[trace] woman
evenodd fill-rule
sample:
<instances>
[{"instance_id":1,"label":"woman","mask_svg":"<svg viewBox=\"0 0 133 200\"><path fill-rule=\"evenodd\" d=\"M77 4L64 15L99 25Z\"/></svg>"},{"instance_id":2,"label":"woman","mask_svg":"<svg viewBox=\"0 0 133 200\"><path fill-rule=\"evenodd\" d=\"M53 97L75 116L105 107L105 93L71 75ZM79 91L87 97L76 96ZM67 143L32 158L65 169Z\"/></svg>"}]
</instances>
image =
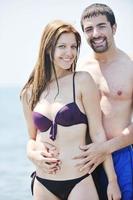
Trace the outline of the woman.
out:
<instances>
[{"instance_id":1,"label":"woman","mask_svg":"<svg viewBox=\"0 0 133 200\"><path fill-rule=\"evenodd\" d=\"M28 81L22 90L21 94L24 112L28 128L30 139L30 143L27 149L35 150L39 154L45 147L45 143L49 143L57 147L59 153L53 161L53 165L51 167L51 173L44 172L41 167L37 166L36 167L35 179L33 185L34 200L58 200L56 199L65 200L67 199L90 200L88 199L99 200L97 193L91 174L90 176L86 171L80 171L73 157L80 153L79 145L84 145L87 131L89 127L89 133L93 142L99 142L106 140L103 128L101 122L101 116L98 92L94 83L88 73L84 72L75 72L77 59L80 47L81 39L79 34L71 25L59 20L57 20L48 24L45 28L42 36L39 54L37 63ZM109 198L115 200L119 192L115 174L110 156L104 163L109 182L108 193Z\"/></svg>"}]
</instances>

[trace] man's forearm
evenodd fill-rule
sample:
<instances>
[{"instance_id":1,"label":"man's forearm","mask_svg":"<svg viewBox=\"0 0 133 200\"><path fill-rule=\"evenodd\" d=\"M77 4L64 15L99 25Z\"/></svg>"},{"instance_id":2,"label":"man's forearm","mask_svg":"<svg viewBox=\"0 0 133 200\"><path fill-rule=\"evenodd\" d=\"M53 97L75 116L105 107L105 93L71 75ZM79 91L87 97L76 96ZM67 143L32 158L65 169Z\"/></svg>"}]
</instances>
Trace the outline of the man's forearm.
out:
<instances>
[{"instance_id":1,"label":"man's forearm","mask_svg":"<svg viewBox=\"0 0 133 200\"><path fill-rule=\"evenodd\" d=\"M124 129L120 135L109 140L105 142L105 147L108 153L108 154L113 153L113 152L125 147L130 145L133 144L133 123L131 124L126 128Z\"/></svg>"}]
</instances>

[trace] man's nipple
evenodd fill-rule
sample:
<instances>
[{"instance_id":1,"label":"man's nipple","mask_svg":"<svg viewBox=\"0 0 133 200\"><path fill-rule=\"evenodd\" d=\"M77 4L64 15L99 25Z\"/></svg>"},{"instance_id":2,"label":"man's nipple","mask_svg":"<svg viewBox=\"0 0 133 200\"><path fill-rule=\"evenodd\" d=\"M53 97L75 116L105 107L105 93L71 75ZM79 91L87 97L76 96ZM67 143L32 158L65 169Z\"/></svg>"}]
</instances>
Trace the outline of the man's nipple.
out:
<instances>
[{"instance_id":1,"label":"man's nipple","mask_svg":"<svg viewBox=\"0 0 133 200\"><path fill-rule=\"evenodd\" d=\"M119 96L122 95L122 91L119 90L117 93Z\"/></svg>"}]
</instances>

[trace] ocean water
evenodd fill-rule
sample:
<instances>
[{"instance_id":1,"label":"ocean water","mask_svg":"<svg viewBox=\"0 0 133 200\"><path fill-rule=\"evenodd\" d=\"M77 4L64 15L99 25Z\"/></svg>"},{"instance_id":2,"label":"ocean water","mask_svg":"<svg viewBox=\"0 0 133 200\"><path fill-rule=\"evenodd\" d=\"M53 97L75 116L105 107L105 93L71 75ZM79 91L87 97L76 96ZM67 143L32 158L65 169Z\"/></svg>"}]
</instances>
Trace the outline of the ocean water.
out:
<instances>
[{"instance_id":1,"label":"ocean water","mask_svg":"<svg viewBox=\"0 0 133 200\"><path fill-rule=\"evenodd\" d=\"M0 200L8 200L6 199L14 200L31 200L32 198L30 188L30 184L31 180L30 175L34 168L33 164L29 161L26 155L26 144L28 139L28 135L22 109L21 103L19 98L20 88L6 88L8 87L2 88L1 86L0 91Z\"/></svg>"}]
</instances>

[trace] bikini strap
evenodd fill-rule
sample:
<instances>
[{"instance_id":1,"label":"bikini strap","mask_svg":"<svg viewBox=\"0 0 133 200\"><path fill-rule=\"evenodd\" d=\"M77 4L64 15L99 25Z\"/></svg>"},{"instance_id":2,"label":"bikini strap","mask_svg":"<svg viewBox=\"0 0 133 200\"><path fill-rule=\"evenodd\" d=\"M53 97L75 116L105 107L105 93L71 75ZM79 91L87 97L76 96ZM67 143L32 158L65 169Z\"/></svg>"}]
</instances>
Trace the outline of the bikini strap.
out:
<instances>
[{"instance_id":1,"label":"bikini strap","mask_svg":"<svg viewBox=\"0 0 133 200\"><path fill-rule=\"evenodd\" d=\"M73 77L73 100L75 103L75 76L76 72L74 72Z\"/></svg>"},{"instance_id":2,"label":"bikini strap","mask_svg":"<svg viewBox=\"0 0 133 200\"><path fill-rule=\"evenodd\" d=\"M31 183L31 188L32 196L34 192L33 192L35 177L36 179L36 171L34 171L31 175L32 180Z\"/></svg>"}]
</instances>

